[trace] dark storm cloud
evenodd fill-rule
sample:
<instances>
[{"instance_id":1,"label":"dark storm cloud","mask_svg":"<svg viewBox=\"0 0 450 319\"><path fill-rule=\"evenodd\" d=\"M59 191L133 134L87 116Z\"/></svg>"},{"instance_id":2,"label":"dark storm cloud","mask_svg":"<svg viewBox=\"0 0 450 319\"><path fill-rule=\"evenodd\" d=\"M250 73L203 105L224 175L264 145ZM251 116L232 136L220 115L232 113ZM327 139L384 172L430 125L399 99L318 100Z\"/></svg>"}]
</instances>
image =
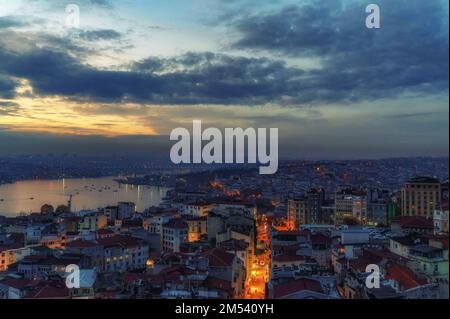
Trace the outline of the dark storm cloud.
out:
<instances>
[{"instance_id":1,"label":"dark storm cloud","mask_svg":"<svg viewBox=\"0 0 450 319\"><path fill-rule=\"evenodd\" d=\"M366 29L365 24L366 15L365 11L366 1L358 1L345 5L345 1L313 1L302 6L291 6L274 13L243 17L235 23L234 28L239 31L241 38L234 44L235 48L257 51L261 50L292 57L315 57L321 59L322 68L311 73L311 79L307 84L323 91L325 95L338 101L345 97L350 100L366 99L370 100L393 95L409 90L419 92L431 92L448 91L448 9L441 1L395 1L381 0L377 2L381 11L381 29Z\"/></svg>"},{"instance_id":2,"label":"dark storm cloud","mask_svg":"<svg viewBox=\"0 0 450 319\"><path fill-rule=\"evenodd\" d=\"M101 70L82 64L75 58L63 52L44 49L37 50L21 54L2 53L6 56L0 64L0 69L11 76L28 79L36 94L44 96L58 95L95 101L130 101L171 104L245 104L249 105L269 103L289 104L294 105L299 104L352 102L389 97L404 92L408 89L423 93L438 92L445 89L444 79L438 80L441 74L447 73L444 69L435 70L434 81L418 77L414 70L400 70L393 64L388 75L386 65L374 66L372 70L362 70L349 66L344 70L337 66L330 65L327 69L307 71L287 66L284 62L265 58L249 58L210 53L190 53L174 58L149 58L134 64L130 70L122 71ZM383 76L376 74L378 69Z\"/></svg>"},{"instance_id":3,"label":"dark storm cloud","mask_svg":"<svg viewBox=\"0 0 450 319\"><path fill-rule=\"evenodd\" d=\"M0 48L0 73L10 77L0 77L0 95L11 95L14 84L11 77L28 79L35 94L43 96L56 95L84 100L112 102L129 101L147 103L176 104L228 104L249 105L275 103L286 105L312 105L322 103L349 103L397 97L403 94L423 95L448 93L448 47L447 14L438 1L379 1L382 22L381 29L366 29L365 24L365 3L359 2L343 5L342 1L319 2L313 1L301 6L292 6L273 13L261 14L234 20L241 37L235 44L235 48L273 53L270 58L249 58L209 52L199 53L187 53L177 57L159 58L152 57L133 63L124 70L114 70L98 69L81 62L82 49L67 39L59 39L60 45L42 46L32 51L13 53ZM320 67L306 70L286 65L282 56L297 57L314 57L320 59ZM121 37L113 30L82 31L86 39L96 40ZM59 43L54 38L51 43Z\"/></svg>"},{"instance_id":4,"label":"dark storm cloud","mask_svg":"<svg viewBox=\"0 0 450 319\"><path fill-rule=\"evenodd\" d=\"M0 71L0 98L4 98L6 99L13 98L15 94L15 89L17 85L16 81L11 79L5 75L2 75ZM0 53L0 59L2 58L1 54L1 50Z\"/></svg>"},{"instance_id":5,"label":"dark storm cloud","mask_svg":"<svg viewBox=\"0 0 450 319\"><path fill-rule=\"evenodd\" d=\"M210 103L217 104L246 103L250 104L281 101L283 96L293 96L296 84L293 78L301 75L303 71L287 68L284 63L263 59L257 59L219 55L210 53L202 54L191 53L180 57L153 61L149 59L141 62L141 71L117 71L99 70L82 64L76 59L64 53L45 49L18 54L3 51L3 58L0 62L0 69L11 76L28 79L37 95L58 95L83 98L100 101L118 101L127 100L174 104L193 104ZM170 72L158 74L147 71L146 66L159 65ZM170 70L176 66L185 68L171 72Z\"/></svg>"},{"instance_id":6,"label":"dark storm cloud","mask_svg":"<svg viewBox=\"0 0 450 319\"><path fill-rule=\"evenodd\" d=\"M351 2L340 0L326 2L318 0L312 0L301 6L288 6L276 12L243 17L234 22L233 27L239 31L242 37L235 43L236 47L244 48L263 49L280 52L292 56L326 56L345 53L355 54L366 53L370 50L375 50L374 54L383 51L397 51L405 49L422 52L419 48L424 45L418 40L423 40L437 48L443 48L448 41L448 11L443 1L399 0L394 1L386 0L380 0L376 2L380 6L381 24L381 29L367 29L365 25L367 1L355 1ZM439 51L441 55L446 52Z\"/></svg>"}]
</instances>

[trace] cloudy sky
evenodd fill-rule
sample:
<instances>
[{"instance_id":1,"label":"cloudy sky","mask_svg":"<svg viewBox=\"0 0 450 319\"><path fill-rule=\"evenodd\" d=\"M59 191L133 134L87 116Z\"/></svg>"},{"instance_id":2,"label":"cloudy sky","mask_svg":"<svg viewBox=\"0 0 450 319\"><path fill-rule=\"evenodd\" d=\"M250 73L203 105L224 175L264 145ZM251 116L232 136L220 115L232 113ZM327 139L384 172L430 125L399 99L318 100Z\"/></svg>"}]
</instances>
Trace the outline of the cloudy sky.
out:
<instances>
[{"instance_id":1,"label":"cloudy sky","mask_svg":"<svg viewBox=\"0 0 450 319\"><path fill-rule=\"evenodd\" d=\"M226 127L278 127L280 131L280 157L319 158L369 158L425 155L436 156L448 155L449 112L448 51L448 2L444 0L375 0L371 1L345 0L322 1L318 0L164 0L125 0L121 1L95 0L48 1L44 0L0 0L0 155L23 153L69 152L83 154L152 153L171 144L167 136L175 127L191 127L193 119L201 119L205 126ZM381 11L381 29L367 29L365 8L368 3L377 3ZM78 4L81 24L76 29L67 24L67 4Z\"/></svg>"}]
</instances>

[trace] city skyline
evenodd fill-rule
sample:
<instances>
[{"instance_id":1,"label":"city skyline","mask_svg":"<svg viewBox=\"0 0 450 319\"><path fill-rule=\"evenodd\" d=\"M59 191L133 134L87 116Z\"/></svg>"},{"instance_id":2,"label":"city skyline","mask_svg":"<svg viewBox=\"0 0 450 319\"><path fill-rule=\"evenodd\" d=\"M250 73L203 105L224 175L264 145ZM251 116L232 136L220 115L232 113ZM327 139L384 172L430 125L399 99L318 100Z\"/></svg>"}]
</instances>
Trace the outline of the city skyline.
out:
<instances>
[{"instance_id":1,"label":"city skyline","mask_svg":"<svg viewBox=\"0 0 450 319\"><path fill-rule=\"evenodd\" d=\"M170 316L226 317L231 315L288 317L314 299L333 303L330 314L346 313L335 307L364 300L365 311L370 300L449 300L449 79L448 2L443 0L330 0L163 0L0 0L0 304L15 300L117 300L120 308L129 309L120 301L131 300ZM102 316L113 310L112 306L102 307Z\"/></svg>"},{"instance_id":2,"label":"city skyline","mask_svg":"<svg viewBox=\"0 0 450 319\"><path fill-rule=\"evenodd\" d=\"M278 127L280 131L280 158L372 158L414 156L448 156L448 4L444 1L377 1L381 11L381 29L366 29L366 3L359 1L337 1L323 5L318 1L278 1L274 2L238 1L170 1L166 2L86 0L76 2L80 10L80 28L66 27L66 1L23 0L19 1L0 1L0 128L1 156L28 153L74 153L93 156L99 149L104 155L117 154L119 149L129 153L168 153L170 143L168 135L176 127L190 127L193 119L199 119L211 127Z\"/></svg>"}]
</instances>

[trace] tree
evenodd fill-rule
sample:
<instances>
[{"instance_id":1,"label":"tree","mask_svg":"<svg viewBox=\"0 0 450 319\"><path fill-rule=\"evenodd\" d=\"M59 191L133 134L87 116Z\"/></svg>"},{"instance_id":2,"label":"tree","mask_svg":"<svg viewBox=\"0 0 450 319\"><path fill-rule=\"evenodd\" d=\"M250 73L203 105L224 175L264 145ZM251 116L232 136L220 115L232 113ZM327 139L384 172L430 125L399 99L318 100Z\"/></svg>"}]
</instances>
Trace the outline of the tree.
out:
<instances>
[{"instance_id":1,"label":"tree","mask_svg":"<svg viewBox=\"0 0 450 319\"><path fill-rule=\"evenodd\" d=\"M53 214L54 212L54 208L53 206L48 204L44 204L41 208L40 210L41 214Z\"/></svg>"}]
</instances>

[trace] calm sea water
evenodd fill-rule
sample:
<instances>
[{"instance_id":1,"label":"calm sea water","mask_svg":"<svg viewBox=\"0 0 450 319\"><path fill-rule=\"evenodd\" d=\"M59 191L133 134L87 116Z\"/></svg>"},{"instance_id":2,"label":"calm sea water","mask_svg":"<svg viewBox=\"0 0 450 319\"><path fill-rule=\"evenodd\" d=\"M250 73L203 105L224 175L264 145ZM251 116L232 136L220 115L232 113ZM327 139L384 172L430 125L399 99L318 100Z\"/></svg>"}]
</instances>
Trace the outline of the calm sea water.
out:
<instances>
[{"instance_id":1,"label":"calm sea water","mask_svg":"<svg viewBox=\"0 0 450 319\"><path fill-rule=\"evenodd\" d=\"M40 208L43 204L50 204L56 207L62 204L66 205L70 195L72 195L72 210L76 211L86 209L95 209L116 204L120 201L127 201L134 202L137 206L137 210L141 211L154 205L158 206L168 189L159 187L143 186L120 185L113 180L117 177L105 177L107 178L83 179L65 179L55 180L23 181L12 184L0 185L0 215L9 216L14 216L22 213L39 212Z\"/></svg>"}]
</instances>

